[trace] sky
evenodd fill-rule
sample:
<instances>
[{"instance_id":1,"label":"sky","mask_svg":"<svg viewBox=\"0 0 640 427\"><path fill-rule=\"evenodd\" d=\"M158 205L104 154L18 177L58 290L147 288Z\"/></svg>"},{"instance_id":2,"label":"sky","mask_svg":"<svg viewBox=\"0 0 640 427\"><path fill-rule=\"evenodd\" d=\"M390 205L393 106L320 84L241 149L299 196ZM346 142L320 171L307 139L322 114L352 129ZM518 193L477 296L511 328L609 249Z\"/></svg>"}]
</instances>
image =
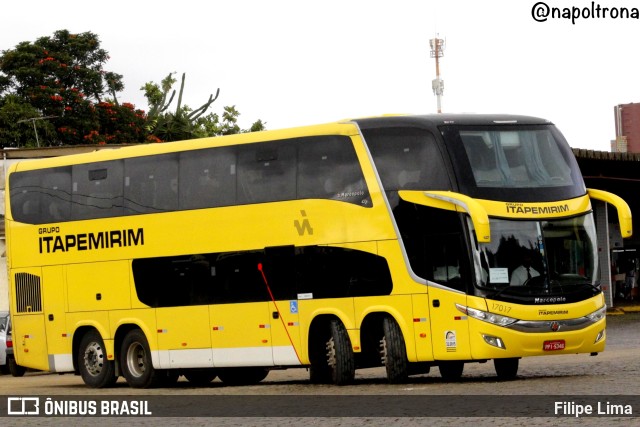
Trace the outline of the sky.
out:
<instances>
[{"instance_id":1,"label":"sky","mask_svg":"<svg viewBox=\"0 0 640 427\"><path fill-rule=\"evenodd\" d=\"M502 113L532 115L555 122L572 147L608 151L615 134L613 106L640 101L640 80L638 46L640 39L640 19L613 18L624 8L640 7L634 0L545 0L442 0L197 0L140 0L97 2L78 0L32 0L28 2L6 1L1 5L0 51L14 48L19 43L50 35L63 28L75 33L94 32L111 57L104 68L122 75L125 88L118 96L119 102L129 102L144 110L148 109L141 87L149 81L160 82L168 73L187 74L183 102L195 109L220 87L220 96L209 111L221 113L223 106L235 105L240 113L240 127L248 128L255 120L262 119L270 130L383 114L430 114L438 112L431 82L435 77L435 60L430 57L429 40L437 36L445 40L444 56L440 61L440 76L444 80L443 113ZM532 9L536 6L538 21L545 6L581 16L576 19L550 18L541 23L533 19Z\"/></svg>"}]
</instances>

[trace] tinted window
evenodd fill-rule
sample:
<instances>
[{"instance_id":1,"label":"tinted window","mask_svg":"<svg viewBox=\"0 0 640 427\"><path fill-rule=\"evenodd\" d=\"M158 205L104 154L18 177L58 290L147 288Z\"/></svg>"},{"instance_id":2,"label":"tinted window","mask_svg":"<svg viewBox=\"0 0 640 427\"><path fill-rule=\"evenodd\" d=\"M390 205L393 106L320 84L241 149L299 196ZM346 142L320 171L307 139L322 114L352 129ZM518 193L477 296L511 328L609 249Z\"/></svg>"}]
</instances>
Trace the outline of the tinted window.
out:
<instances>
[{"instance_id":1,"label":"tinted window","mask_svg":"<svg viewBox=\"0 0 640 427\"><path fill-rule=\"evenodd\" d=\"M71 211L71 167L62 167L43 170L13 173L10 178L10 190L12 213L13 217L23 222L36 223L46 223L70 220Z\"/></svg>"},{"instance_id":2,"label":"tinted window","mask_svg":"<svg viewBox=\"0 0 640 427\"><path fill-rule=\"evenodd\" d=\"M451 211L427 207L406 202L401 200L398 205L394 207L393 211L411 267L415 274L428 280L462 291L466 291L470 268L465 243L462 214Z\"/></svg>"},{"instance_id":3,"label":"tinted window","mask_svg":"<svg viewBox=\"0 0 640 427\"><path fill-rule=\"evenodd\" d=\"M178 206L178 163L176 154L167 154L169 155L149 156L128 159L124 161L125 169L124 190L125 214L148 213L176 210Z\"/></svg>"},{"instance_id":4,"label":"tinted window","mask_svg":"<svg viewBox=\"0 0 640 427\"><path fill-rule=\"evenodd\" d=\"M236 204L236 156L234 147L217 148L189 151L180 153L180 209L193 209L231 205Z\"/></svg>"},{"instance_id":5,"label":"tinted window","mask_svg":"<svg viewBox=\"0 0 640 427\"><path fill-rule=\"evenodd\" d=\"M444 190L451 189L446 167L433 135L428 131L417 128L394 128L368 129L362 130L383 184L385 191L406 190Z\"/></svg>"},{"instance_id":6,"label":"tinted window","mask_svg":"<svg viewBox=\"0 0 640 427\"><path fill-rule=\"evenodd\" d=\"M337 137L325 137L320 144L313 140L303 141L299 144L298 161L297 193L299 198L314 198L340 200L367 206L370 201L363 175L350 139L346 137Z\"/></svg>"},{"instance_id":7,"label":"tinted window","mask_svg":"<svg viewBox=\"0 0 640 427\"><path fill-rule=\"evenodd\" d=\"M330 199L371 207L370 196L351 139L345 136L316 136L286 140L197 150L150 156L15 173L10 176L12 214L17 221L38 224L64 221L171 211L311 198Z\"/></svg>"},{"instance_id":8,"label":"tinted window","mask_svg":"<svg viewBox=\"0 0 640 427\"><path fill-rule=\"evenodd\" d=\"M297 299L299 293L309 294L313 299L383 295L391 294L392 282L387 262L383 257L360 251L341 248L312 246L296 248L292 247L269 248L265 250L142 259L133 260L133 273L137 295L141 302L153 307L270 301L270 290L276 300L288 300ZM258 267L259 263L263 266L264 278Z\"/></svg>"},{"instance_id":9,"label":"tinted window","mask_svg":"<svg viewBox=\"0 0 640 427\"><path fill-rule=\"evenodd\" d=\"M237 203L242 204L267 202L277 200L291 200L296 198L296 171L297 167L295 146L289 142L268 142L270 143L242 145L238 147L238 162Z\"/></svg>"},{"instance_id":10,"label":"tinted window","mask_svg":"<svg viewBox=\"0 0 640 427\"><path fill-rule=\"evenodd\" d=\"M123 161L112 161L75 165L72 169L72 218L77 219L86 219L119 216L123 214Z\"/></svg>"}]
</instances>

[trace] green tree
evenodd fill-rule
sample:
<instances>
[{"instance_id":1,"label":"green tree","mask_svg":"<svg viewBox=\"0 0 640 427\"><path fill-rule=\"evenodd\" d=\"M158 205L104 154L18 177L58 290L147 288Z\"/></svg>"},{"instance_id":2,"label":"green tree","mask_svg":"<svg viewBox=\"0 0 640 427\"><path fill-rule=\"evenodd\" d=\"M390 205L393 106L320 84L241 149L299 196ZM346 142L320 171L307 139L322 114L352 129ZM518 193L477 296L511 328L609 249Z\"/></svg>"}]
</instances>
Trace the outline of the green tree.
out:
<instances>
[{"instance_id":1,"label":"green tree","mask_svg":"<svg viewBox=\"0 0 640 427\"><path fill-rule=\"evenodd\" d=\"M40 145L40 140L56 140L57 137L55 127L47 120L29 120L24 117L33 118L39 117L39 111L16 95L8 95L0 99L0 141L7 147L14 147L35 146Z\"/></svg>"},{"instance_id":2,"label":"green tree","mask_svg":"<svg viewBox=\"0 0 640 427\"><path fill-rule=\"evenodd\" d=\"M43 145L76 144L91 142L106 143L134 142L143 140L146 116L142 110L134 110L131 104L118 105L116 94L123 90L122 75L104 70L104 66L109 58L107 51L101 48L98 37L90 32L73 34L66 30L59 30L51 37L42 37L33 42L21 42L14 49L3 51L0 57L0 96L13 95L32 106L35 111L29 111L25 119L47 116L56 129L55 138L45 138ZM103 103L111 104L108 109Z\"/></svg>"},{"instance_id":3,"label":"green tree","mask_svg":"<svg viewBox=\"0 0 640 427\"><path fill-rule=\"evenodd\" d=\"M234 105L223 107L222 117L215 113L205 114L218 97L221 89L217 89L215 96L211 94L208 100L195 110L186 105L182 105L182 98L185 82L185 74L182 75L179 92L172 88L177 81L173 76L174 72L170 74L159 83L149 82L142 87L149 105L147 128L149 135L147 139L151 141L173 141L212 136L226 135L247 132L261 131L265 129L265 123L261 120L256 120L249 129L241 129L237 122L240 114ZM177 106L174 111L167 111L175 97L178 92Z\"/></svg>"}]
</instances>

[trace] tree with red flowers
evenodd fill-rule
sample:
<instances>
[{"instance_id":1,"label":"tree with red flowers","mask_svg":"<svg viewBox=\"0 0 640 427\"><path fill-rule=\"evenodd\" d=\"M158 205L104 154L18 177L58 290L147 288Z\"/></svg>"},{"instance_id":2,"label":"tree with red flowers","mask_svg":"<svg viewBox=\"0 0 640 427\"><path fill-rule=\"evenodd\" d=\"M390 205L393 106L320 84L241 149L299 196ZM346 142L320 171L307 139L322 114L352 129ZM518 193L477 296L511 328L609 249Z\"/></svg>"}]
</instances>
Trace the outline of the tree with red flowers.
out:
<instances>
[{"instance_id":1,"label":"tree with red flowers","mask_svg":"<svg viewBox=\"0 0 640 427\"><path fill-rule=\"evenodd\" d=\"M56 128L55 137L46 139L39 145L68 145L92 143L144 142L146 114L129 103L118 104L116 95L123 90L122 75L104 70L104 65L109 58L107 51L101 48L99 38L91 32L73 34L66 30L59 30L51 37L42 37L33 42L22 42L13 49L4 51L0 59L0 100L10 95L33 108L32 117L23 117L23 121L46 116L46 121ZM33 129L23 124L24 131L33 133ZM0 127L3 115L0 101ZM37 124L43 126L44 119Z\"/></svg>"}]
</instances>

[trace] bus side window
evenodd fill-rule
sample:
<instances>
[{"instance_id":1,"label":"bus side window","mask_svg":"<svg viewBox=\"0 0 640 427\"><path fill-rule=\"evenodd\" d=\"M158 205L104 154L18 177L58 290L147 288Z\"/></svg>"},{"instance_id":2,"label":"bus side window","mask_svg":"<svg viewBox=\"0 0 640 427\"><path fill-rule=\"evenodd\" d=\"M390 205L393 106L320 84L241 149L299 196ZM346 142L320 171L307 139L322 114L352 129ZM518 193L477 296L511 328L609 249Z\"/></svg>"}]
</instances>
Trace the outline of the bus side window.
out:
<instances>
[{"instance_id":1,"label":"bus side window","mask_svg":"<svg viewBox=\"0 0 640 427\"><path fill-rule=\"evenodd\" d=\"M314 198L339 200L366 206L370 205L369 196L361 169L351 139L343 136L322 136L324 137L304 138L298 142L297 199Z\"/></svg>"},{"instance_id":2,"label":"bus side window","mask_svg":"<svg viewBox=\"0 0 640 427\"><path fill-rule=\"evenodd\" d=\"M123 212L123 195L124 169L122 160L111 161L74 165L72 169L72 217L78 220L121 216Z\"/></svg>"},{"instance_id":3,"label":"bus side window","mask_svg":"<svg viewBox=\"0 0 640 427\"><path fill-rule=\"evenodd\" d=\"M242 204L261 203L275 201L296 199L295 179L296 175L296 159L295 146L289 141L281 141L259 144L249 144L238 147L238 186L237 203Z\"/></svg>"},{"instance_id":4,"label":"bus side window","mask_svg":"<svg viewBox=\"0 0 640 427\"><path fill-rule=\"evenodd\" d=\"M176 154L167 154L169 155L150 156L125 159L124 164L125 169L124 188L125 214L148 213L176 210L178 206L178 163Z\"/></svg>"},{"instance_id":5,"label":"bus side window","mask_svg":"<svg viewBox=\"0 0 640 427\"><path fill-rule=\"evenodd\" d=\"M45 180L43 183L43 202L47 206L47 210L43 215L47 222L52 222L67 221L71 219L71 167L59 167L46 171Z\"/></svg>"},{"instance_id":6,"label":"bus side window","mask_svg":"<svg viewBox=\"0 0 640 427\"><path fill-rule=\"evenodd\" d=\"M448 190L452 189L444 160L436 141L432 134L427 130L409 127L393 127L395 128L372 129L364 129L363 134L370 150L385 191L408 190Z\"/></svg>"},{"instance_id":7,"label":"bus side window","mask_svg":"<svg viewBox=\"0 0 640 427\"><path fill-rule=\"evenodd\" d=\"M466 291L466 284L471 267L465 255L462 222L460 215L456 212L432 208L413 204L400 200L393 212L399 227L412 270L419 276L443 285L462 291Z\"/></svg>"},{"instance_id":8,"label":"bus side window","mask_svg":"<svg viewBox=\"0 0 640 427\"><path fill-rule=\"evenodd\" d=\"M180 209L194 209L232 205L236 203L236 153L234 147L221 147L217 148L188 151L180 154L180 175L179 179Z\"/></svg>"},{"instance_id":9,"label":"bus side window","mask_svg":"<svg viewBox=\"0 0 640 427\"><path fill-rule=\"evenodd\" d=\"M49 169L22 172L18 172L11 175L10 180L11 191L10 196L12 213L15 220L22 222L37 224L65 221L70 220L71 198L71 167L58 167Z\"/></svg>"},{"instance_id":10,"label":"bus side window","mask_svg":"<svg viewBox=\"0 0 640 427\"><path fill-rule=\"evenodd\" d=\"M344 248L311 246L302 248L296 257L296 267L298 286L301 293L311 294L314 299L365 296L390 295L392 289L392 281L387 261L382 257L367 252Z\"/></svg>"},{"instance_id":11,"label":"bus side window","mask_svg":"<svg viewBox=\"0 0 640 427\"><path fill-rule=\"evenodd\" d=\"M41 216L40 199L40 175L32 172L23 172L19 173L15 173L10 176L10 186L11 190L10 194L12 214L16 221L28 223L38 224Z\"/></svg>"},{"instance_id":12,"label":"bus side window","mask_svg":"<svg viewBox=\"0 0 640 427\"><path fill-rule=\"evenodd\" d=\"M221 254L215 264L216 279L215 284L215 293L214 302L229 303L258 302L270 300L267 288L260 272L257 267L258 263L262 262L264 257L260 251L254 252L247 252L228 254Z\"/></svg>"}]
</instances>

